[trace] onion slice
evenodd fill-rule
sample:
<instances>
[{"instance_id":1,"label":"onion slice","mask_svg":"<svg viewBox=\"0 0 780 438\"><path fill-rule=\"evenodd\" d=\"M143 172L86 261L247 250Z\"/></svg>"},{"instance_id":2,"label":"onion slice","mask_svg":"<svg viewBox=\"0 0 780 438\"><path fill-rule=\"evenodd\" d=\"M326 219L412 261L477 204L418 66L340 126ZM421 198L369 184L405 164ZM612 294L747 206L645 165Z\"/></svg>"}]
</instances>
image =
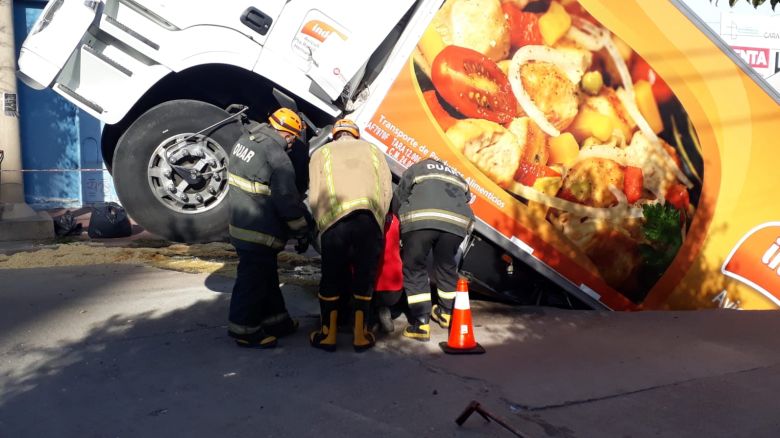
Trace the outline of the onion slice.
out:
<instances>
[{"instance_id":1,"label":"onion slice","mask_svg":"<svg viewBox=\"0 0 780 438\"><path fill-rule=\"evenodd\" d=\"M684 174L667 151L661 146L660 140L647 121L638 109L633 84L630 73L626 64L619 52L609 32L605 31L604 36L604 43L607 50L618 70L623 84L623 88L618 90L616 94L629 115L637 125L640 130L650 142L664 160L664 164L675 174L676 178L680 181L689 189L694 186L688 177Z\"/></svg>"},{"instance_id":2,"label":"onion slice","mask_svg":"<svg viewBox=\"0 0 780 438\"><path fill-rule=\"evenodd\" d=\"M626 196L624 192L613 185L610 184L608 187L609 191L615 196L618 201L618 205L620 206L624 206L628 204L628 201Z\"/></svg>"},{"instance_id":3,"label":"onion slice","mask_svg":"<svg viewBox=\"0 0 780 438\"><path fill-rule=\"evenodd\" d=\"M563 211L575 214L579 216L585 216L593 218L619 220L627 218L639 218L643 217L643 211L641 207L632 207L625 204L619 204L615 207L603 208L590 207L547 195L527 186L515 182L507 190L530 201L536 202Z\"/></svg>"},{"instance_id":4,"label":"onion slice","mask_svg":"<svg viewBox=\"0 0 780 438\"><path fill-rule=\"evenodd\" d=\"M604 46L615 64L621 78L622 84L632 101L636 100L634 96L633 82L627 65L622 57L609 32L605 30L603 36L603 40Z\"/></svg>"},{"instance_id":5,"label":"onion slice","mask_svg":"<svg viewBox=\"0 0 780 438\"><path fill-rule=\"evenodd\" d=\"M639 110L635 100L629 93L627 89L623 88L617 90L616 94L621 103L628 113L629 115L634 121L642 134L652 143L660 143L659 139Z\"/></svg>"},{"instance_id":6,"label":"onion slice","mask_svg":"<svg viewBox=\"0 0 780 438\"><path fill-rule=\"evenodd\" d=\"M521 71L522 66L531 61L546 62L560 67L569 80L576 84L580 81L585 69L581 62L577 62L577 58L566 54L551 47L536 45L528 45L519 49L512 58L508 78L513 91L524 112L547 134L553 137L560 136L560 131L549 122L542 111L538 108L522 85Z\"/></svg>"},{"instance_id":7,"label":"onion slice","mask_svg":"<svg viewBox=\"0 0 780 438\"><path fill-rule=\"evenodd\" d=\"M598 38L598 37L602 37L606 29L602 27L598 26L583 18L578 16L571 16L572 24L578 28L581 29L588 34Z\"/></svg>"},{"instance_id":8,"label":"onion slice","mask_svg":"<svg viewBox=\"0 0 780 438\"><path fill-rule=\"evenodd\" d=\"M594 52L601 50L604 46L605 36L604 38L605 29L596 26L586 20L576 16L572 18L572 25L569 29L566 36L573 41L585 49Z\"/></svg>"},{"instance_id":9,"label":"onion slice","mask_svg":"<svg viewBox=\"0 0 780 438\"><path fill-rule=\"evenodd\" d=\"M641 163L636 163L628 157L624 149L617 148L610 145L593 145L581 149L574 163L575 164L588 159L595 158L607 159L615 162L623 166L628 166L641 167Z\"/></svg>"},{"instance_id":10,"label":"onion slice","mask_svg":"<svg viewBox=\"0 0 780 438\"><path fill-rule=\"evenodd\" d=\"M642 133L647 139L655 150L663 160L665 166L672 170L676 178L680 181L689 189L693 187L692 183L677 165L675 161L661 144L659 139L637 107L635 99L631 99L623 89L619 89L616 93L619 99L629 114L634 120Z\"/></svg>"}]
</instances>

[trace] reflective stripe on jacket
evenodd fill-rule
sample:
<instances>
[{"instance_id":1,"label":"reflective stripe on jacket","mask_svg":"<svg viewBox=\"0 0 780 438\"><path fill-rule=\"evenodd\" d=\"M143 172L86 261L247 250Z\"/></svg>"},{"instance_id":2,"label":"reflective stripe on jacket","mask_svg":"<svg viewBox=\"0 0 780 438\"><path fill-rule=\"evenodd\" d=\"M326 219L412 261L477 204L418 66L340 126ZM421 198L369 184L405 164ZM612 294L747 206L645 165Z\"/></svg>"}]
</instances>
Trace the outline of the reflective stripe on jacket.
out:
<instances>
[{"instance_id":1,"label":"reflective stripe on jacket","mask_svg":"<svg viewBox=\"0 0 780 438\"><path fill-rule=\"evenodd\" d=\"M448 232L464 237L473 227L474 215L469 205L470 195L468 184L455 170L433 159L425 159L409 167L404 173L396 189L394 210L398 212L402 233L422 229L434 229Z\"/></svg>"},{"instance_id":2,"label":"reflective stripe on jacket","mask_svg":"<svg viewBox=\"0 0 780 438\"><path fill-rule=\"evenodd\" d=\"M367 141L348 138L343 138L337 141L329 143L319 149L312 155L309 166L309 204L321 234L340 219L355 211L362 210L370 211L377 221L380 230L384 228L385 216L389 208L392 196L391 174L383 155L377 148Z\"/></svg>"},{"instance_id":3,"label":"reflective stripe on jacket","mask_svg":"<svg viewBox=\"0 0 780 438\"><path fill-rule=\"evenodd\" d=\"M250 181L232 173L228 173L229 184L251 194L256 194L270 196L271 194L271 190L269 186L260 182L254 181Z\"/></svg>"},{"instance_id":4,"label":"reflective stripe on jacket","mask_svg":"<svg viewBox=\"0 0 780 438\"><path fill-rule=\"evenodd\" d=\"M234 246L246 249L251 249L261 246L282 250L290 233L295 234L305 231L307 225L304 216L305 209L295 182L295 173L291 162L285 150L287 142L272 128L265 123L242 136L234 146L229 157L228 170L230 217L229 235Z\"/></svg>"}]
</instances>

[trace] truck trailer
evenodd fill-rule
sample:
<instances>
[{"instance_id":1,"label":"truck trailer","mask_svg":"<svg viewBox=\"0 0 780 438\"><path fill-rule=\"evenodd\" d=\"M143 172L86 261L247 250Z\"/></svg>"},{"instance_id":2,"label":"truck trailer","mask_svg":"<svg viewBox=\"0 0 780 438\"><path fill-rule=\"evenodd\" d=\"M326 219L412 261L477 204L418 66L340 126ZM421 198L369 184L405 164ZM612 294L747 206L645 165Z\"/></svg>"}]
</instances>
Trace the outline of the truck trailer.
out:
<instances>
[{"instance_id":1,"label":"truck trailer","mask_svg":"<svg viewBox=\"0 0 780 438\"><path fill-rule=\"evenodd\" d=\"M364 136L383 150L395 176L418 160L431 156L459 171L470 185L477 222L461 268L478 290L518 302L549 304L556 299L569 306L619 310L716 308L773 309L780 306L780 209L768 189L780 182L772 148L780 119L779 94L681 1L529 0L264 1L148 0L50 0L24 43L18 59L18 77L31 88L50 88L105 124L100 145L119 197L131 216L149 231L172 240L190 242L214 240L224 235L228 218L226 167L229 151L242 132L243 119L262 120L279 105L295 108L307 117L308 144L297 145L292 161L305 163L309 150L327 142L330 125L341 116L356 120ZM560 298L545 292L565 290Z\"/></svg>"}]
</instances>

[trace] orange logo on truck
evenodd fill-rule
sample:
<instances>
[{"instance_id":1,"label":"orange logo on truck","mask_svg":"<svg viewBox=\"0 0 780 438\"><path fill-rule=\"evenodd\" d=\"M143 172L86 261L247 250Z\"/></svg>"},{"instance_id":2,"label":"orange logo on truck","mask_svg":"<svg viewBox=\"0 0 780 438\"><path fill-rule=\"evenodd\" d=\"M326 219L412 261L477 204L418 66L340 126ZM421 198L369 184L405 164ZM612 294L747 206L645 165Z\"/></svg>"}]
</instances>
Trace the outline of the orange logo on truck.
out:
<instances>
[{"instance_id":1,"label":"orange logo on truck","mask_svg":"<svg viewBox=\"0 0 780 438\"><path fill-rule=\"evenodd\" d=\"M756 227L744 236L732 251L724 263L722 270L725 275L736 279L752 287L763 294L776 304L780 305L780 222L771 222Z\"/></svg>"},{"instance_id":2,"label":"orange logo on truck","mask_svg":"<svg viewBox=\"0 0 780 438\"><path fill-rule=\"evenodd\" d=\"M332 33L336 33L339 37L345 40L347 39L345 35L330 25L320 20L311 20L304 25L300 32L321 42L324 42Z\"/></svg>"}]
</instances>

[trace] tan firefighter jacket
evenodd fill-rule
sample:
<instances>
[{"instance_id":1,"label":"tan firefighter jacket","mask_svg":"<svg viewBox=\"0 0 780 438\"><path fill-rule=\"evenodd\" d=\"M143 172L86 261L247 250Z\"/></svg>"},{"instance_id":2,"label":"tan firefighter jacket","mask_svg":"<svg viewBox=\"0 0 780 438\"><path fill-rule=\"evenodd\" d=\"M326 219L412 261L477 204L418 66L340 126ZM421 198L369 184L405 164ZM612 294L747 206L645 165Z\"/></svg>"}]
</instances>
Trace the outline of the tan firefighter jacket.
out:
<instances>
[{"instance_id":1,"label":"tan firefighter jacket","mask_svg":"<svg viewBox=\"0 0 780 438\"><path fill-rule=\"evenodd\" d=\"M392 197L392 177L382 152L369 142L363 140L343 138L337 141L330 142L313 153L309 165L309 204L321 234L340 219L355 211L366 210L372 213L382 230Z\"/></svg>"}]
</instances>

